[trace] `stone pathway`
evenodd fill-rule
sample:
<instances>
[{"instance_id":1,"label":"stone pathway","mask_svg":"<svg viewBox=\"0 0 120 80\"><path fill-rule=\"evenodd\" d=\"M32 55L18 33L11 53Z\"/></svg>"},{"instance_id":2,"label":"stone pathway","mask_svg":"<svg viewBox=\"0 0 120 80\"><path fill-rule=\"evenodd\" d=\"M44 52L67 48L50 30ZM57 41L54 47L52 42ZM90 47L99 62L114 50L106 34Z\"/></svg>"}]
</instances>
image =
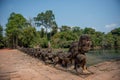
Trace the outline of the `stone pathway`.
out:
<instances>
[{"instance_id":1,"label":"stone pathway","mask_svg":"<svg viewBox=\"0 0 120 80\"><path fill-rule=\"evenodd\" d=\"M92 66L91 65L88 69L94 73L95 74L89 75L79 75L79 76L74 74L70 72L65 71L58 69L57 69L50 65L46 65L41 61L32 57L21 52L17 50L2 49L1 51L0 49L0 80L120 80L120 60L116 61L105 62Z\"/></svg>"}]
</instances>

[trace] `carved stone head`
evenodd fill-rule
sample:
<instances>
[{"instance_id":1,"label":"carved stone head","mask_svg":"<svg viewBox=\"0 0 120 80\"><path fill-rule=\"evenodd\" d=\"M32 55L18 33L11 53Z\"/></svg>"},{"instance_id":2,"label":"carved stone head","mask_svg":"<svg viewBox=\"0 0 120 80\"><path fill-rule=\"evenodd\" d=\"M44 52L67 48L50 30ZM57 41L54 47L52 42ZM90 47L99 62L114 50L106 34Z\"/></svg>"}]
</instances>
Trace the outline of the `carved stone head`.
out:
<instances>
[{"instance_id":1,"label":"carved stone head","mask_svg":"<svg viewBox=\"0 0 120 80\"><path fill-rule=\"evenodd\" d=\"M89 51L91 47L91 41L90 36L89 36L86 34L82 35L81 35L79 39L78 47L78 51L83 52L81 53L85 53Z\"/></svg>"}]
</instances>

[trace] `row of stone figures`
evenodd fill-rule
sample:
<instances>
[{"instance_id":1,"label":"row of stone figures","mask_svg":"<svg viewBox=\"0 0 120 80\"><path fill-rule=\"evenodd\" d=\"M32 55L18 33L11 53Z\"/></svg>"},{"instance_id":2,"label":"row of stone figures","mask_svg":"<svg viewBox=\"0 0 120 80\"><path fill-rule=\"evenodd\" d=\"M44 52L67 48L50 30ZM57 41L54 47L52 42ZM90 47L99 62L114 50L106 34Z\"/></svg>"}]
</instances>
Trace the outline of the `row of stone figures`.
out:
<instances>
[{"instance_id":1,"label":"row of stone figures","mask_svg":"<svg viewBox=\"0 0 120 80\"><path fill-rule=\"evenodd\" d=\"M56 52L54 51L50 48L46 49L38 48L21 48L19 47L18 49L23 52L31 56L33 56L45 62L45 64L53 64L54 68L56 65L57 64L59 64L63 67L67 67L66 68L72 65L73 65L75 70L76 70L77 73L79 73L79 70L78 70L81 66L82 70L82 73L91 73L87 70L86 63L86 57L85 53L89 51L91 46L91 41L89 36L87 35L84 35L80 36L80 37L79 41L78 41L71 43L69 50L67 52L59 51Z\"/></svg>"},{"instance_id":2,"label":"row of stone figures","mask_svg":"<svg viewBox=\"0 0 120 80\"><path fill-rule=\"evenodd\" d=\"M70 58L67 52L60 51L56 52L55 52L50 48L46 49L38 48L19 48L19 50L29 55L39 59L45 62L45 64L54 64L55 67L56 64L60 64L64 67L67 67L67 65L65 65L65 62L62 62L66 59L70 59Z\"/></svg>"}]
</instances>

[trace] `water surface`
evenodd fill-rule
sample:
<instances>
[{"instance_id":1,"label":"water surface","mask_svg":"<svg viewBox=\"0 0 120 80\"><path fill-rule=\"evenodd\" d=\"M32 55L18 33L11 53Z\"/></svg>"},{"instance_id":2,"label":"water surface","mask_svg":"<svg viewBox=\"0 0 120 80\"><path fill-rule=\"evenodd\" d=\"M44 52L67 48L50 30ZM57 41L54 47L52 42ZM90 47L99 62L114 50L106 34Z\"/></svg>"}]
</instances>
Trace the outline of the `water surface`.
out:
<instances>
[{"instance_id":1,"label":"water surface","mask_svg":"<svg viewBox=\"0 0 120 80\"><path fill-rule=\"evenodd\" d=\"M87 64L88 66L99 63L105 61L109 60L120 59L120 50L91 50L93 51L88 51L90 52L86 53L87 57Z\"/></svg>"}]
</instances>

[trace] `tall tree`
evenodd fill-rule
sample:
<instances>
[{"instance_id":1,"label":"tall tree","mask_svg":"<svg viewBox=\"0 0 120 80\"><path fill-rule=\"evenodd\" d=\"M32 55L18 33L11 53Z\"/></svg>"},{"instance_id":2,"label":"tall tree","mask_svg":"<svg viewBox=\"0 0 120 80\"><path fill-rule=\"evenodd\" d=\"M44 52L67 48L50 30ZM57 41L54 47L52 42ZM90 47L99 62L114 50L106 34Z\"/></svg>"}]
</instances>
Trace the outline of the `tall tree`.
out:
<instances>
[{"instance_id":1,"label":"tall tree","mask_svg":"<svg viewBox=\"0 0 120 80\"><path fill-rule=\"evenodd\" d=\"M37 15L37 17L34 17L35 23L38 24L36 25L40 27L43 26L46 30L46 36L47 38L48 28L52 28L54 24L55 25L56 24L55 19L55 17L52 11L50 10L45 11L47 12L42 12Z\"/></svg>"},{"instance_id":2,"label":"tall tree","mask_svg":"<svg viewBox=\"0 0 120 80\"><path fill-rule=\"evenodd\" d=\"M71 27L64 25L60 28L61 32L67 31L70 31L71 29Z\"/></svg>"},{"instance_id":3,"label":"tall tree","mask_svg":"<svg viewBox=\"0 0 120 80\"><path fill-rule=\"evenodd\" d=\"M0 24L0 47L1 49L4 45L3 40L3 28Z\"/></svg>"},{"instance_id":4,"label":"tall tree","mask_svg":"<svg viewBox=\"0 0 120 80\"><path fill-rule=\"evenodd\" d=\"M115 35L120 35L120 27L118 28L116 28L111 31L112 34Z\"/></svg>"},{"instance_id":5,"label":"tall tree","mask_svg":"<svg viewBox=\"0 0 120 80\"><path fill-rule=\"evenodd\" d=\"M83 31L84 30L77 26L73 27L72 28L73 33L77 34L78 37L78 39L81 34L82 36Z\"/></svg>"},{"instance_id":6,"label":"tall tree","mask_svg":"<svg viewBox=\"0 0 120 80\"><path fill-rule=\"evenodd\" d=\"M41 28L40 34L41 36L41 38L43 38L45 34L44 28Z\"/></svg>"},{"instance_id":7,"label":"tall tree","mask_svg":"<svg viewBox=\"0 0 120 80\"><path fill-rule=\"evenodd\" d=\"M22 37L21 38L22 42L22 46L27 47L31 47L32 43L33 45L34 39L36 36L36 29L34 27L30 26L29 27L25 27L22 32Z\"/></svg>"},{"instance_id":8,"label":"tall tree","mask_svg":"<svg viewBox=\"0 0 120 80\"><path fill-rule=\"evenodd\" d=\"M120 48L120 27L113 29L111 32L114 38L114 48L116 49Z\"/></svg>"},{"instance_id":9,"label":"tall tree","mask_svg":"<svg viewBox=\"0 0 120 80\"><path fill-rule=\"evenodd\" d=\"M58 32L58 28L56 23L53 23L51 34L52 36Z\"/></svg>"},{"instance_id":10,"label":"tall tree","mask_svg":"<svg viewBox=\"0 0 120 80\"><path fill-rule=\"evenodd\" d=\"M3 28L0 24L0 40L2 40L3 34Z\"/></svg>"},{"instance_id":11,"label":"tall tree","mask_svg":"<svg viewBox=\"0 0 120 80\"><path fill-rule=\"evenodd\" d=\"M114 39L112 34L111 33L107 33L104 37L104 41L103 39L104 43L103 47L104 46L106 48L112 48L114 44Z\"/></svg>"},{"instance_id":12,"label":"tall tree","mask_svg":"<svg viewBox=\"0 0 120 80\"><path fill-rule=\"evenodd\" d=\"M18 40L20 33L22 29L23 28L24 28L26 23L26 19L20 14L19 14L12 12L14 13L11 13L9 18L8 19L8 23L6 25L6 35L8 38L9 47L16 48L16 47L18 44Z\"/></svg>"},{"instance_id":13,"label":"tall tree","mask_svg":"<svg viewBox=\"0 0 120 80\"><path fill-rule=\"evenodd\" d=\"M59 47L64 48L68 48L70 46L71 42L79 40L78 39L76 34L75 34L71 31L65 31L63 32L59 32L57 33L53 36L52 37L53 46L58 48Z\"/></svg>"},{"instance_id":14,"label":"tall tree","mask_svg":"<svg viewBox=\"0 0 120 80\"><path fill-rule=\"evenodd\" d=\"M88 28L86 27L83 32L85 34L95 34L95 29L91 28Z\"/></svg>"}]
</instances>

